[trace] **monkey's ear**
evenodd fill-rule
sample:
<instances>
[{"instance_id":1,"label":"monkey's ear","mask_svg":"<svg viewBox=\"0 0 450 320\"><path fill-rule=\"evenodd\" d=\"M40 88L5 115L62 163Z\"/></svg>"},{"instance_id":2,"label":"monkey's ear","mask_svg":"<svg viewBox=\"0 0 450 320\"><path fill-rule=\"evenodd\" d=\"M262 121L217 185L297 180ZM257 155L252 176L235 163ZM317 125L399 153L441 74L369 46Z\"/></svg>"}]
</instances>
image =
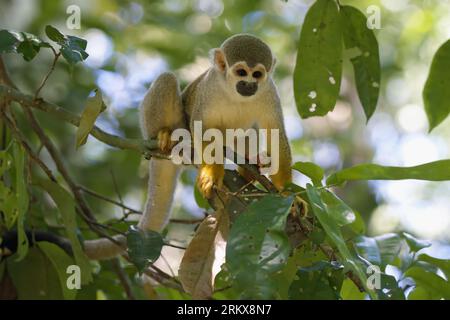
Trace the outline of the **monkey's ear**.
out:
<instances>
[{"instance_id":1,"label":"monkey's ear","mask_svg":"<svg viewBox=\"0 0 450 320\"><path fill-rule=\"evenodd\" d=\"M274 71L277 63L277 60L274 56L273 59L270 69L270 70L267 71L272 74L273 74Z\"/></svg>"},{"instance_id":2,"label":"monkey's ear","mask_svg":"<svg viewBox=\"0 0 450 320\"><path fill-rule=\"evenodd\" d=\"M226 62L224 53L220 48L216 48L212 50L211 51L211 55L212 61L214 65L219 71L224 72L226 69Z\"/></svg>"}]
</instances>

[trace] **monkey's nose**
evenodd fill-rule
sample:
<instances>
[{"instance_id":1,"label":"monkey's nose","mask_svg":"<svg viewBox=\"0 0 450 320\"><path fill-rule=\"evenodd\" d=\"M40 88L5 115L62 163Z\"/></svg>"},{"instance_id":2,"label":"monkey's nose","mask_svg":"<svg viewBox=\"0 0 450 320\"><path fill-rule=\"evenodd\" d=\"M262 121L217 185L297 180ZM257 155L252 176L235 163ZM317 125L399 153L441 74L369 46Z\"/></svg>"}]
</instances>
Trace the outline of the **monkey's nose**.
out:
<instances>
[{"instance_id":1,"label":"monkey's nose","mask_svg":"<svg viewBox=\"0 0 450 320\"><path fill-rule=\"evenodd\" d=\"M236 88L237 92L243 96L251 96L255 94L257 90L258 86L256 82L239 81L236 85Z\"/></svg>"}]
</instances>

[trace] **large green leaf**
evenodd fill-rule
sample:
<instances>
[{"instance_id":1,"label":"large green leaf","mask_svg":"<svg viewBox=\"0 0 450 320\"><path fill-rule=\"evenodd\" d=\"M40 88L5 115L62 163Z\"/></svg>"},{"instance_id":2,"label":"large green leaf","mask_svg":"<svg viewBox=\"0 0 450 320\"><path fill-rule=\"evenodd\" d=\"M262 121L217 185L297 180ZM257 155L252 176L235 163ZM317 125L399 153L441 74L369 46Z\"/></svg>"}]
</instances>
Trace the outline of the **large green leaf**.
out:
<instances>
[{"instance_id":1,"label":"large green leaf","mask_svg":"<svg viewBox=\"0 0 450 320\"><path fill-rule=\"evenodd\" d=\"M63 219L68 239L70 240L76 264L80 267L82 278L82 285L92 281L92 273L90 263L87 257L83 251L82 247L77 235L77 227L75 205L75 201L68 191L55 182L48 180L36 178L35 183L46 191L51 197L56 204Z\"/></svg>"},{"instance_id":2,"label":"large green leaf","mask_svg":"<svg viewBox=\"0 0 450 320\"><path fill-rule=\"evenodd\" d=\"M358 287L356 286L352 280L347 278L343 281L340 293L340 295L343 300L364 300L366 293L360 291Z\"/></svg>"},{"instance_id":3,"label":"large green leaf","mask_svg":"<svg viewBox=\"0 0 450 320\"><path fill-rule=\"evenodd\" d=\"M337 266L327 261L319 261L319 262L307 268L301 267L296 274L297 280L293 281L289 289L289 299L308 300L336 300L340 298L339 291L343 277L342 270L342 266ZM338 278L340 280L337 284L334 283Z\"/></svg>"},{"instance_id":4,"label":"large green leaf","mask_svg":"<svg viewBox=\"0 0 450 320\"><path fill-rule=\"evenodd\" d=\"M339 225L340 224L339 219L330 211L330 207L322 201L320 191L315 188L310 184L307 184L307 194L312 206L312 210L330 239L336 246L342 258L342 262L346 267L354 272L364 286L371 297L375 299L375 295L373 291L368 289L366 285L367 283L367 277L364 269L359 262L357 257L350 251L346 244L346 242L342 235ZM339 206L335 206L334 209L339 210L340 208L346 210L345 207ZM337 216L347 216L346 211Z\"/></svg>"},{"instance_id":5,"label":"large green leaf","mask_svg":"<svg viewBox=\"0 0 450 320\"><path fill-rule=\"evenodd\" d=\"M2 213L2 220L6 226L7 229L11 229L15 224L17 220L18 212L18 197L16 192L9 187L4 184L3 181L0 181L0 210ZM10 153L5 150L0 151L0 176L3 176L3 174L12 168L13 158Z\"/></svg>"},{"instance_id":6,"label":"large green leaf","mask_svg":"<svg viewBox=\"0 0 450 320\"><path fill-rule=\"evenodd\" d=\"M14 159L15 163L16 183L15 189L17 202L17 233L18 237L17 250L18 257L17 259L21 260L27 255L28 249L28 239L26 235L24 226L27 210L28 212L29 200L27 187L27 183L25 180L25 153L22 146L18 143L14 143L13 148Z\"/></svg>"},{"instance_id":7,"label":"large green leaf","mask_svg":"<svg viewBox=\"0 0 450 320\"><path fill-rule=\"evenodd\" d=\"M105 105L102 98L102 93L96 88L94 97L88 97L87 102L80 119L80 123L77 130L76 135L76 146L77 148L85 144L88 136L94 125L97 118L101 112L105 110Z\"/></svg>"},{"instance_id":8,"label":"large green leaf","mask_svg":"<svg viewBox=\"0 0 450 320\"><path fill-rule=\"evenodd\" d=\"M149 264L155 261L159 258L164 242L162 236L157 232L150 230L142 230L134 226L130 226L127 236L127 243L129 256L131 261L137 268L140 273L141 273L147 268Z\"/></svg>"},{"instance_id":9,"label":"large green leaf","mask_svg":"<svg viewBox=\"0 0 450 320\"><path fill-rule=\"evenodd\" d=\"M60 284L64 298L67 300L71 300L75 298L78 290L69 289L66 282L68 276L66 272L68 266L74 265L74 261L65 251L55 244L48 242L43 241L41 242L37 242L38 246L45 254L52 264L58 275Z\"/></svg>"},{"instance_id":10,"label":"large green leaf","mask_svg":"<svg viewBox=\"0 0 450 320\"><path fill-rule=\"evenodd\" d=\"M450 112L450 63L450 40L447 40L437 51L433 59L428 77L423 90L423 97L425 110L428 118L430 131L442 122L447 117Z\"/></svg>"},{"instance_id":11,"label":"large green leaf","mask_svg":"<svg viewBox=\"0 0 450 320\"><path fill-rule=\"evenodd\" d=\"M399 235L392 233L381 235L382 236L372 237L360 236L354 240L359 253L367 260L373 264L377 265L381 268L383 268L388 264L392 263L398 255L400 251L402 243L402 239Z\"/></svg>"},{"instance_id":12,"label":"large green leaf","mask_svg":"<svg viewBox=\"0 0 450 320\"><path fill-rule=\"evenodd\" d=\"M358 49L360 54L350 59L354 69L356 85L358 94L367 118L369 120L375 110L379 96L381 72L378 43L373 31L367 27L367 18L362 12L355 8L350 6L341 6L340 15L341 13L342 32L345 45L347 49Z\"/></svg>"},{"instance_id":13,"label":"large green leaf","mask_svg":"<svg viewBox=\"0 0 450 320\"><path fill-rule=\"evenodd\" d=\"M424 261L433 265L437 267L442 270L442 271L446 276L449 281L450 279L450 260L440 259L433 257L430 256L426 254L420 254L418 258L419 261Z\"/></svg>"},{"instance_id":14,"label":"large green leaf","mask_svg":"<svg viewBox=\"0 0 450 320\"><path fill-rule=\"evenodd\" d=\"M226 263L232 276L235 278L235 285L241 289L244 297L259 298L266 298L273 297L276 284L270 275L282 269L286 262L290 252L290 245L285 230L286 219L291 207L293 201L293 197L283 197L275 195L269 195L249 205L245 212L238 216L231 229L226 250Z\"/></svg>"},{"instance_id":15,"label":"large green leaf","mask_svg":"<svg viewBox=\"0 0 450 320\"><path fill-rule=\"evenodd\" d=\"M324 170L319 166L311 162L296 162L293 166L292 168L297 171L298 171L303 174L310 178L314 185L318 186L322 185L322 180L324 176Z\"/></svg>"},{"instance_id":16,"label":"large green leaf","mask_svg":"<svg viewBox=\"0 0 450 320\"><path fill-rule=\"evenodd\" d=\"M328 177L327 182L328 185L340 184L346 181L361 180L398 180L411 179L435 181L441 181L450 180L450 159L445 159L411 167L402 167L384 166L373 164L363 164L342 170L335 173Z\"/></svg>"},{"instance_id":17,"label":"large green leaf","mask_svg":"<svg viewBox=\"0 0 450 320\"><path fill-rule=\"evenodd\" d=\"M321 116L326 114L334 108L339 94L342 70L342 39L340 19L337 5L335 1L327 0L317 0L311 7L307 13L303 24L300 36L296 65L294 72L294 91L297 108L302 118L307 118L313 116Z\"/></svg>"},{"instance_id":18,"label":"large green leaf","mask_svg":"<svg viewBox=\"0 0 450 320\"><path fill-rule=\"evenodd\" d=\"M23 260L17 261L17 253L7 259L7 268L8 272L11 277L18 294L18 298L21 300L35 300L62 299L63 297L57 273L51 263L40 249L36 247L31 247L27 255Z\"/></svg>"},{"instance_id":19,"label":"large green leaf","mask_svg":"<svg viewBox=\"0 0 450 320\"><path fill-rule=\"evenodd\" d=\"M434 273L427 271L422 268L418 267L412 267L405 272L405 277L410 277L416 282L417 286L421 287L426 290L432 293L433 296L438 296L445 299L450 299L450 287L449 282Z\"/></svg>"}]
</instances>

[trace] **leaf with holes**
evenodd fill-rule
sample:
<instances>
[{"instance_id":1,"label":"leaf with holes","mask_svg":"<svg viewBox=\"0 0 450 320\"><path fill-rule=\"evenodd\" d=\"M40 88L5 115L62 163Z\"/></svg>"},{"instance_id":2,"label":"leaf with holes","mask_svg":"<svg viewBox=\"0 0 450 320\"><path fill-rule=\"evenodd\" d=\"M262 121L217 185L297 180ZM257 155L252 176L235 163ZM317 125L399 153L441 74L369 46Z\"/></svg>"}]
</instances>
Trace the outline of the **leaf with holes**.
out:
<instances>
[{"instance_id":1,"label":"leaf with holes","mask_svg":"<svg viewBox=\"0 0 450 320\"><path fill-rule=\"evenodd\" d=\"M211 297L214 287L214 280L225 260L225 253L226 241L229 229L229 219L228 215L225 211L221 210L212 215L208 216L202 221L188 247L185 252L179 268L179 278L186 292L190 293L194 299L203 299Z\"/></svg>"},{"instance_id":2,"label":"leaf with holes","mask_svg":"<svg viewBox=\"0 0 450 320\"><path fill-rule=\"evenodd\" d=\"M350 59L353 66L355 79L358 95L366 115L368 121L375 110L379 96L381 71L378 43L373 31L367 27L367 18L361 11L351 6L341 6L340 14L341 18L342 30L343 37L346 49L351 49L358 48L359 54Z\"/></svg>"},{"instance_id":3,"label":"leaf with holes","mask_svg":"<svg viewBox=\"0 0 450 320\"><path fill-rule=\"evenodd\" d=\"M307 13L302 28L298 48L297 59L294 74L294 91L297 108L301 117L306 118L313 116L323 116L333 109L339 95L342 71L342 39L340 18L337 5L335 1L323 0L317 0L311 7Z\"/></svg>"},{"instance_id":4,"label":"leaf with holes","mask_svg":"<svg viewBox=\"0 0 450 320\"><path fill-rule=\"evenodd\" d=\"M131 261L135 266L141 274L148 266L159 258L164 242L162 236L157 232L151 230L147 230L143 231L134 226L130 226L127 236L128 253Z\"/></svg>"},{"instance_id":5,"label":"leaf with holes","mask_svg":"<svg viewBox=\"0 0 450 320\"><path fill-rule=\"evenodd\" d=\"M226 250L226 263L237 287L241 288L244 297L261 298L273 297L276 285L270 275L282 269L286 262L290 251L290 247L285 230L286 220L293 202L293 197L283 197L275 195L268 195L248 206L247 210L238 216L231 229Z\"/></svg>"}]
</instances>

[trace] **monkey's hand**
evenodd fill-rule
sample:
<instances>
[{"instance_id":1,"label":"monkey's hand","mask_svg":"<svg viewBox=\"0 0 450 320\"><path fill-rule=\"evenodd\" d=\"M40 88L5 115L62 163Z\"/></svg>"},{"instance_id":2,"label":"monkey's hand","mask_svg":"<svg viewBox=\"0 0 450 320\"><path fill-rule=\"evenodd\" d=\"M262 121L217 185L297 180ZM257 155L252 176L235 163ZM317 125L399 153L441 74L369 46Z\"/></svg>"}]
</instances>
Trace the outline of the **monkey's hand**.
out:
<instances>
[{"instance_id":1,"label":"monkey's hand","mask_svg":"<svg viewBox=\"0 0 450 320\"><path fill-rule=\"evenodd\" d=\"M171 141L171 131L167 128L163 128L158 132L157 137L159 149L164 152L169 152L172 148L175 145L176 141Z\"/></svg>"},{"instance_id":2,"label":"monkey's hand","mask_svg":"<svg viewBox=\"0 0 450 320\"><path fill-rule=\"evenodd\" d=\"M221 164L203 164L199 170L199 174L197 180L197 185L200 191L204 197L209 198L212 196L212 191L214 186L221 188L223 184L224 172L224 166Z\"/></svg>"}]
</instances>

